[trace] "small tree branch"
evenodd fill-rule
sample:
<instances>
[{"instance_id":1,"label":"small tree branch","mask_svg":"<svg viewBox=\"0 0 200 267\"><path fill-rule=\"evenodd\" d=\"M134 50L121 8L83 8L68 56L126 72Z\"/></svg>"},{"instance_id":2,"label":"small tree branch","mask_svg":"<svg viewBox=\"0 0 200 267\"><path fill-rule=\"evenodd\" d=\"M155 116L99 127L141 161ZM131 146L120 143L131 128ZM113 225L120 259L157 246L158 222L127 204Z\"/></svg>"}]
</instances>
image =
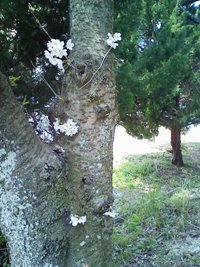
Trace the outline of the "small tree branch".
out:
<instances>
[{"instance_id":1,"label":"small tree branch","mask_svg":"<svg viewBox=\"0 0 200 267\"><path fill-rule=\"evenodd\" d=\"M183 6L191 4L197 1L193 0L182 0L180 3L181 6Z\"/></svg>"},{"instance_id":2,"label":"small tree branch","mask_svg":"<svg viewBox=\"0 0 200 267\"><path fill-rule=\"evenodd\" d=\"M95 72L93 74L89 81L87 81L84 85L79 88L82 89L88 85L93 79L95 76L99 71L102 67L105 60L112 48L113 47L110 47L104 56L99 66Z\"/></svg>"}]
</instances>

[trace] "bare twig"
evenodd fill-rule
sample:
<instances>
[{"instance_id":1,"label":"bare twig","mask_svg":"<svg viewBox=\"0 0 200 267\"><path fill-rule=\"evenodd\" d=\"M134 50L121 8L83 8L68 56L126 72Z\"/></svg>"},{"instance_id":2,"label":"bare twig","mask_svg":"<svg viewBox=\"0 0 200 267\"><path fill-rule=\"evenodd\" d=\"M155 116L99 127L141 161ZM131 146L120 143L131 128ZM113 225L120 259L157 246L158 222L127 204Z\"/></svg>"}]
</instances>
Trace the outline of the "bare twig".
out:
<instances>
[{"instance_id":1,"label":"bare twig","mask_svg":"<svg viewBox=\"0 0 200 267\"><path fill-rule=\"evenodd\" d=\"M92 76L89 80L90 81L87 81L84 85L79 88L80 89L81 89L88 85L93 79L98 72L102 67L105 60L112 48L113 47L110 47L104 56L99 66L95 72L94 72Z\"/></svg>"},{"instance_id":2,"label":"bare twig","mask_svg":"<svg viewBox=\"0 0 200 267\"><path fill-rule=\"evenodd\" d=\"M46 30L42 25L39 20L35 15L34 13L34 9L30 3L29 4L29 9L35 19L35 20L38 24L40 26L41 30L43 30L47 36L51 39L52 39L48 32Z\"/></svg>"},{"instance_id":3,"label":"bare twig","mask_svg":"<svg viewBox=\"0 0 200 267\"><path fill-rule=\"evenodd\" d=\"M61 97L56 93L52 87L44 77L45 76L41 75L42 80L47 87L51 90L54 95L60 99ZM34 68L35 68L37 67L33 64L32 60L31 63Z\"/></svg>"}]
</instances>

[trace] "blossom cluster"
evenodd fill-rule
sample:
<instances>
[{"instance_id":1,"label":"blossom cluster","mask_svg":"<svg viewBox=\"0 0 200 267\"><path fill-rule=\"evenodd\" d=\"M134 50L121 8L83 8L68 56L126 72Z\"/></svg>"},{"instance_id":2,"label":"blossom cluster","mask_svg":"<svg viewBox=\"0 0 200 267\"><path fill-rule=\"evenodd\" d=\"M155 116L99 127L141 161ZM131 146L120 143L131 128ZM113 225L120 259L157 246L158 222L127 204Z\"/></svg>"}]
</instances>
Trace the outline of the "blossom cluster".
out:
<instances>
[{"instance_id":1,"label":"blossom cluster","mask_svg":"<svg viewBox=\"0 0 200 267\"><path fill-rule=\"evenodd\" d=\"M41 139L47 143L48 143L53 141L52 130L48 116L47 116L36 111L35 111L29 119L29 123L32 124L35 129L36 133L37 134L39 135Z\"/></svg>"},{"instance_id":2,"label":"blossom cluster","mask_svg":"<svg viewBox=\"0 0 200 267\"><path fill-rule=\"evenodd\" d=\"M53 124L55 131L58 132L64 133L67 136L71 136L75 135L78 131L79 127L76 122L75 123L72 119L68 119L66 123L62 124L60 124L58 118L56 118L55 122Z\"/></svg>"},{"instance_id":3,"label":"blossom cluster","mask_svg":"<svg viewBox=\"0 0 200 267\"><path fill-rule=\"evenodd\" d=\"M48 116L47 116L43 114L42 114L39 119L38 121L37 128L36 126L37 130L45 131L48 131L50 126L50 124Z\"/></svg>"},{"instance_id":4,"label":"blossom cluster","mask_svg":"<svg viewBox=\"0 0 200 267\"><path fill-rule=\"evenodd\" d=\"M62 71L64 71L63 63L62 59L63 57L67 57L67 49L71 51L74 46L70 38L65 45L63 41L58 40L60 39L52 39L47 43L47 48L49 49L44 51L45 56L49 61L52 65L56 66ZM121 40L121 33L114 33L114 35L111 35L109 32L108 34L108 38L106 41L106 42L111 48L116 49L116 48L118 45L118 43L117 42Z\"/></svg>"},{"instance_id":5,"label":"blossom cluster","mask_svg":"<svg viewBox=\"0 0 200 267\"><path fill-rule=\"evenodd\" d=\"M74 226L74 227L78 225L79 224L84 224L86 221L86 216L83 216L79 217L76 215L71 214L71 216L69 224L73 224L71 225Z\"/></svg>"},{"instance_id":6,"label":"blossom cluster","mask_svg":"<svg viewBox=\"0 0 200 267\"><path fill-rule=\"evenodd\" d=\"M117 216L119 214L117 213L116 212L112 210L113 211L108 211L103 214L103 215L108 216L113 218Z\"/></svg>"},{"instance_id":7,"label":"blossom cluster","mask_svg":"<svg viewBox=\"0 0 200 267\"><path fill-rule=\"evenodd\" d=\"M74 45L71 40L71 39L68 40L66 44L66 48L65 49L64 42L59 40L60 39L52 39L47 43L47 48L49 49L44 51L45 56L49 61L52 65L57 66L60 70L64 71L63 63L62 59L63 57L67 57L67 49L71 51L74 46Z\"/></svg>"},{"instance_id":8,"label":"blossom cluster","mask_svg":"<svg viewBox=\"0 0 200 267\"><path fill-rule=\"evenodd\" d=\"M108 34L108 38L109 37L106 41L109 46L114 49L116 49L116 48L118 45L117 41L120 41L121 39L121 33L116 33L112 36L109 32Z\"/></svg>"}]
</instances>

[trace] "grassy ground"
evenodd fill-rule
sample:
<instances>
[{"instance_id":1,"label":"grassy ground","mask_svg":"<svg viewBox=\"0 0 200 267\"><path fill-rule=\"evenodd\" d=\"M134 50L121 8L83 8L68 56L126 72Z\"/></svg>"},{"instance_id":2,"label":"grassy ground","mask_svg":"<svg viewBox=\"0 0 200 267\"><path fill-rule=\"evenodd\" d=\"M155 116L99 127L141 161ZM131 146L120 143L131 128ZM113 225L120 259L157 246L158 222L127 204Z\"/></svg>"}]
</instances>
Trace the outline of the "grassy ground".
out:
<instances>
[{"instance_id":1,"label":"grassy ground","mask_svg":"<svg viewBox=\"0 0 200 267\"><path fill-rule=\"evenodd\" d=\"M185 167L179 169L171 164L171 154L167 152L163 153L151 154L139 156L129 156L118 166L114 169L114 185L115 201L114 208L119 214L115 221L113 237L114 248L115 252L113 266L118 267L124 266L129 267L196 267L200 266L200 163L200 143L192 144L188 144L183 147Z\"/></svg>"},{"instance_id":2,"label":"grassy ground","mask_svg":"<svg viewBox=\"0 0 200 267\"><path fill-rule=\"evenodd\" d=\"M184 153L185 167L179 169L171 164L171 154L167 152L163 153L151 154L139 156L129 156L119 165L115 168L113 178L115 199L114 210L120 214L116 218L113 236L114 250L114 258L113 267L196 267L200 266L200 143L184 145ZM0 266L4 267L8 267L8 256L5 242L0 232Z\"/></svg>"}]
</instances>

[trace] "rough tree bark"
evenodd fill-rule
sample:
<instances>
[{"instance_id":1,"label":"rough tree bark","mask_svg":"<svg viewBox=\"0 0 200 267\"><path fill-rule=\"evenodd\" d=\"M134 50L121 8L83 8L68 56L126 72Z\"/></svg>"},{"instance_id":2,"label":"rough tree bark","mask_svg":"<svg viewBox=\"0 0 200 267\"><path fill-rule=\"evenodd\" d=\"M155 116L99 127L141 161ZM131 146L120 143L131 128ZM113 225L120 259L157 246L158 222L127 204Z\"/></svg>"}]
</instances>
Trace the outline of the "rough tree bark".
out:
<instances>
[{"instance_id":1,"label":"rough tree bark","mask_svg":"<svg viewBox=\"0 0 200 267\"><path fill-rule=\"evenodd\" d=\"M178 115L180 108L180 95L178 94L174 97L175 105L175 119L170 129L171 131L171 139L172 153L173 157L172 160L172 164L176 165L176 166L180 167L184 165L182 156L181 143L181 128L179 124Z\"/></svg>"},{"instance_id":2,"label":"rough tree bark","mask_svg":"<svg viewBox=\"0 0 200 267\"><path fill-rule=\"evenodd\" d=\"M0 227L6 238L9 248L12 267L44 267L66 266L66 258L68 242L67 237L66 230L66 193L64 181L65 175L63 165L64 165L50 149L39 140L28 123L22 109L13 96L5 77L0 74Z\"/></svg>"},{"instance_id":3,"label":"rough tree bark","mask_svg":"<svg viewBox=\"0 0 200 267\"><path fill-rule=\"evenodd\" d=\"M171 142L173 158L172 159L172 164L173 164L180 167L184 165L182 156L181 143L181 128L177 127L178 128L175 127L171 128Z\"/></svg>"},{"instance_id":4,"label":"rough tree bark","mask_svg":"<svg viewBox=\"0 0 200 267\"><path fill-rule=\"evenodd\" d=\"M71 227L69 232L70 246L70 254L69 261L67 266L79 266L110 267L111 254L112 250L111 246L112 218L102 215L111 208L113 200L112 189L112 151L114 131L116 122L115 91L114 93L115 84L114 80L112 55L109 54L102 67L92 79L91 78L99 66L108 49L106 42L108 32L112 32L113 20L113 0L73 0L70 5L71 23L71 38L75 45L71 57L72 64L69 74L66 78L63 87L63 93L65 102L60 101L59 112L57 115L65 121L66 118L71 118L80 126L78 134L74 137L70 138L62 138L61 142L68 155L68 194L70 197L70 213L80 216L87 215L87 223L83 226Z\"/></svg>"},{"instance_id":5,"label":"rough tree bark","mask_svg":"<svg viewBox=\"0 0 200 267\"><path fill-rule=\"evenodd\" d=\"M86 84L98 67L108 48L105 42L107 38L107 32L112 32L113 6L113 0L73 0L70 5L71 21L71 36L75 46L71 58L71 66L63 86L63 98L55 108L55 115L64 123L69 117L79 124L79 132L73 137L61 137L60 142L65 150L67 157L67 166L64 158L60 159L54 154L52 150L41 142L34 133L30 126L26 123L27 119L12 95L4 75L0 77L0 205L0 226L6 238L10 250L11 262L12 267L110 267L112 250L111 243L112 221L110 217L103 215L111 207L113 200L111 179L112 175L112 150L114 130L116 121L113 66L112 65L112 56L108 56L102 67L90 82ZM71 214L88 217L85 224L74 227L69 224Z\"/></svg>"}]
</instances>

